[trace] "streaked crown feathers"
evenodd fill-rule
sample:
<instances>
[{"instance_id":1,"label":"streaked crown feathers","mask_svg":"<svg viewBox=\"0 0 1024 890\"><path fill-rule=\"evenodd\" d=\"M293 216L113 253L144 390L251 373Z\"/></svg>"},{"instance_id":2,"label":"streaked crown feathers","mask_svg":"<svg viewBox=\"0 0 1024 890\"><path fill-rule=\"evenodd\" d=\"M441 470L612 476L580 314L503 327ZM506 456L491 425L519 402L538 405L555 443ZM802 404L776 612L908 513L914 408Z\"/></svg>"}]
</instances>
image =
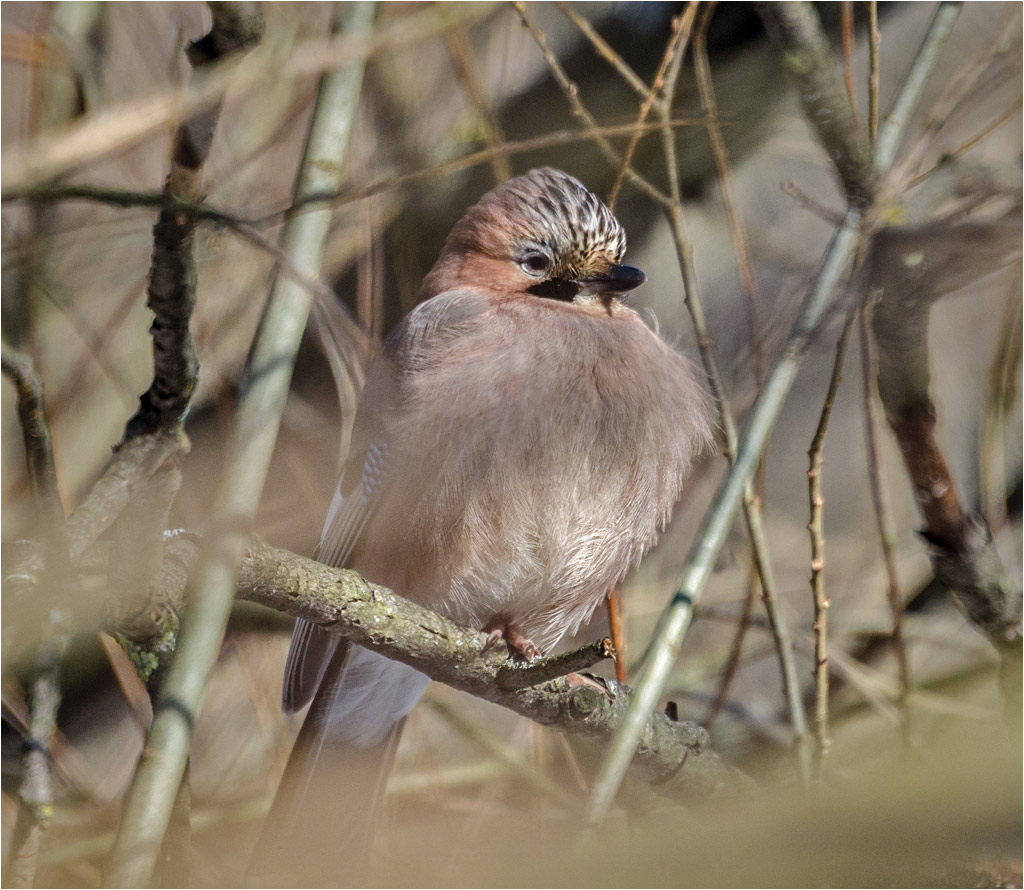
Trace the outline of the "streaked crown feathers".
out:
<instances>
[{"instance_id":1,"label":"streaked crown feathers","mask_svg":"<svg viewBox=\"0 0 1024 890\"><path fill-rule=\"evenodd\" d=\"M449 240L449 248L477 250L500 259L513 258L515 252L528 244L544 249L551 257L555 271L559 276L574 277L595 268L619 262L627 248L625 231L605 204L575 178L557 169L546 167L536 169L505 182L484 195L477 204L470 208L453 230Z\"/></svg>"}]
</instances>

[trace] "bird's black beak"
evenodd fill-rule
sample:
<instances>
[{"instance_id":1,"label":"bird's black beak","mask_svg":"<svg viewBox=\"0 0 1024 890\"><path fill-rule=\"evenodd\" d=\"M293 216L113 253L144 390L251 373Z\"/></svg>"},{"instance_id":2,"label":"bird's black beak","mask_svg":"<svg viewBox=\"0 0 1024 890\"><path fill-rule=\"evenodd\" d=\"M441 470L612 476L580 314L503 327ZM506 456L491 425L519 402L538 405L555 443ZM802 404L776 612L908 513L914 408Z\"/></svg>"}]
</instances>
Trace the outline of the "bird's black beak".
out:
<instances>
[{"instance_id":1,"label":"bird's black beak","mask_svg":"<svg viewBox=\"0 0 1024 890\"><path fill-rule=\"evenodd\" d=\"M646 279L645 274L639 269L625 265L613 264L603 275L578 279L581 294L598 296L607 299L633 290L643 284Z\"/></svg>"}]
</instances>

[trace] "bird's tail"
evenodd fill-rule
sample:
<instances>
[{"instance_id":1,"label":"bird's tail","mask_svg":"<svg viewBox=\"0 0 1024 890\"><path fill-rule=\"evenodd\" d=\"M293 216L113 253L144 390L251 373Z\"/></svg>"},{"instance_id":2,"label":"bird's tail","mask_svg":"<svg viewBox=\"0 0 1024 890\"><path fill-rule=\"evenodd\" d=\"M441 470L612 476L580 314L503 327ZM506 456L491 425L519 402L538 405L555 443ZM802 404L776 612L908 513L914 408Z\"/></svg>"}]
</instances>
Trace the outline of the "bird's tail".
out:
<instances>
[{"instance_id":1,"label":"bird's tail","mask_svg":"<svg viewBox=\"0 0 1024 890\"><path fill-rule=\"evenodd\" d=\"M331 658L292 751L272 807L251 860L249 873L251 886L366 886L374 835L379 820L380 804L408 712L421 696L429 679L412 669L357 646L342 644Z\"/></svg>"}]
</instances>

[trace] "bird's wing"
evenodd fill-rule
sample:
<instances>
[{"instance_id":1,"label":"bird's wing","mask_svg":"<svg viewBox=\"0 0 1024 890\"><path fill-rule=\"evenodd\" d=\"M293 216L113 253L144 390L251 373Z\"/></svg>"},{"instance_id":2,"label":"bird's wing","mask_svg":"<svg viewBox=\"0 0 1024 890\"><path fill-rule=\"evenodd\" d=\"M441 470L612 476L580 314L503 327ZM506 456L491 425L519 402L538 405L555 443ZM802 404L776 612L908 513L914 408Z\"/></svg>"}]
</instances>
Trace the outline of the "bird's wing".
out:
<instances>
[{"instance_id":1,"label":"bird's wing","mask_svg":"<svg viewBox=\"0 0 1024 890\"><path fill-rule=\"evenodd\" d=\"M477 294L453 290L418 305L388 337L379 356L370 367L354 423L350 452L335 492L314 557L329 566L346 566L386 487L392 450L389 440L390 419L401 410L401 379L429 363L431 351L442 340L458 335L462 327L486 309L486 302ZM295 713L309 702L319 686L332 656L344 642L339 636L301 619L297 620L285 667L282 703L284 713Z\"/></svg>"},{"instance_id":2,"label":"bird's wing","mask_svg":"<svg viewBox=\"0 0 1024 890\"><path fill-rule=\"evenodd\" d=\"M372 514L386 481L389 449L386 438L386 415L396 409L397 393L393 363L385 353L371 366L353 428L351 450L335 491L314 557L325 564L337 567L345 566ZM296 623L286 662L281 705L285 713L295 713L309 702L322 680L328 664L342 642L342 638L300 618Z\"/></svg>"}]
</instances>

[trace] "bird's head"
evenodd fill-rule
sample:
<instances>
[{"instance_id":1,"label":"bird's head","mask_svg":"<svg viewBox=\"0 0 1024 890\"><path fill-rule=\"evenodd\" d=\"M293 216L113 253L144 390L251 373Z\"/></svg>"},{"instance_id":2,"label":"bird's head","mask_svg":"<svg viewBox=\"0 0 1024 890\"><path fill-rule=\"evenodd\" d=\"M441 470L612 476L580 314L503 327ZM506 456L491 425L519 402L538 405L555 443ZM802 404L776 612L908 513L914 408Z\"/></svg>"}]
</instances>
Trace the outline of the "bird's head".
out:
<instances>
[{"instance_id":1,"label":"bird's head","mask_svg":"<svg viewBox=\"0 0 1024 890\"><path fill-rule=\"evenodd\" d=\"M460 280L444 286L465 285L562 301L599 301L607 308L616 297L639 286L646 278L640 270L620 264L627 243L624 230L604 203L572 176L552 168L539 168L503 183L482 197L454 227L435 270L445 276L456 275Z\"/></svg>"}]
</instances>

